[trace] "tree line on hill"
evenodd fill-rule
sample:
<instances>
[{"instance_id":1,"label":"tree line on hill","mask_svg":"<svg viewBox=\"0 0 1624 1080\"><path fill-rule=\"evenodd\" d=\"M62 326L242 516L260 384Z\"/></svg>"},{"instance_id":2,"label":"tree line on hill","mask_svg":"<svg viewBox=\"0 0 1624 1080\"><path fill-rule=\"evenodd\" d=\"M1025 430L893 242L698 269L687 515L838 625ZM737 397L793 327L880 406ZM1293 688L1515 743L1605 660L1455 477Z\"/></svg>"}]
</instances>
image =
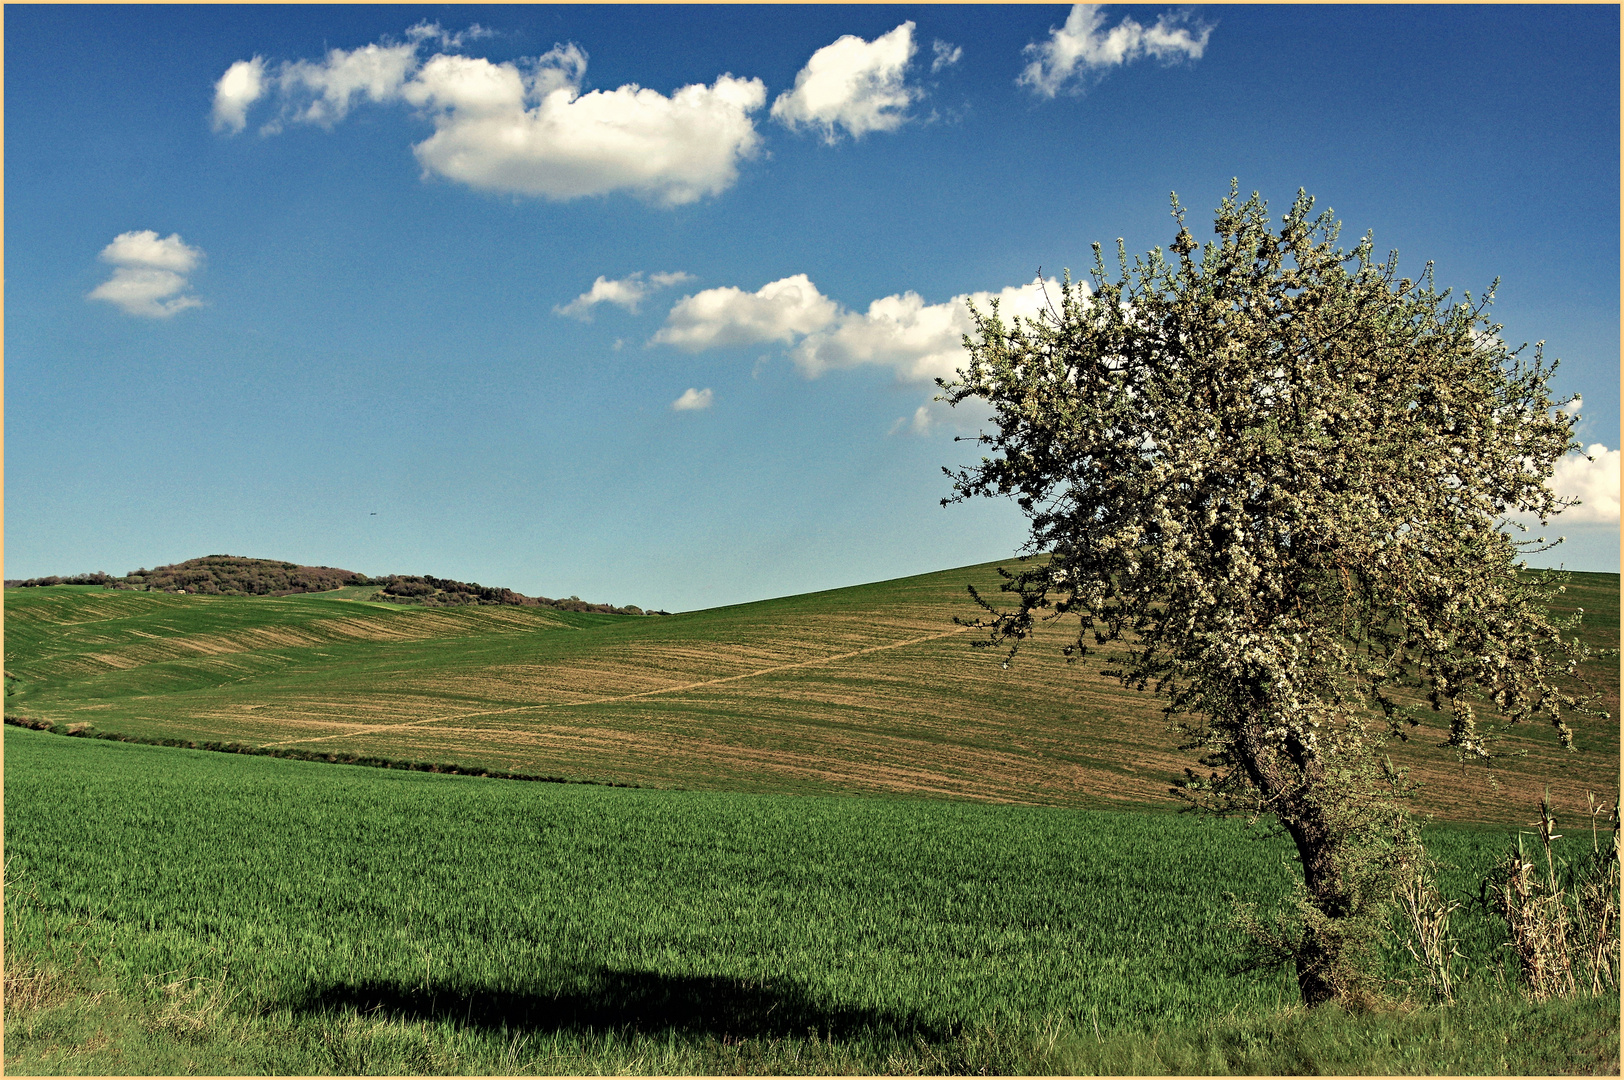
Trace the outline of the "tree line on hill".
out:
<instances>
[{"instance_id":1,"label":"tree line on hill","mask_svg":"<svg viewBox=\"0 0 1624 1080\"><path fill-rule=\"evenodd\" d=\"M394 603L434 606L481 605L535 606L567 611L618 614L670 614L663 611L646 611L634 605L620 606L584 601L574 595L564 599L527 596L507 588L493 587L427 575L389 575L373 577L345 569L225 555L213 555L149 569L141 568L120 578L101 571L75 575L5 580L5 588L24 588L57 585L98 585L109 589L238 596L253 595L280 596L327 591L354 586L377 588L371 599Z\"/></svg>"}]
</instances>

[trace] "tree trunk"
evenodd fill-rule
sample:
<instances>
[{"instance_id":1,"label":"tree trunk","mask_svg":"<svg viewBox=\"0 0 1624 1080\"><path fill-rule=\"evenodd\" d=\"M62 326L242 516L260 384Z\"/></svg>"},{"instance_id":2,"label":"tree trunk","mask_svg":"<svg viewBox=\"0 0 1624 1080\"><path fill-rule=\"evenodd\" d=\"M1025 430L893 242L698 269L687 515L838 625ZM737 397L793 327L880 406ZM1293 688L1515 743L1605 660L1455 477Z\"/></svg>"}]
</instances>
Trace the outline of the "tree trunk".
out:
<instances>
[{"instance_id":1,"label":"tree trunk","mask_svg":"<svg viewBox=\"0 0 1624 1080\"><path fill-rule=\"evenodd\" d=\"M1311 1008L1340 997L1345 989L1346 946L1339 923L1353 913L1349 885L1335 859L1340 838L1312 807L1297 806L1281 812L1278 817L1296 844L1309 903L1325 921L1305 920L1303 936L1295 958L1297 978L1305 1005Z\"/></svg>"},{"instance_id":2,"label":"tree trunk","mask_svg":"<svg viewBox=\"0 0 1624 1080\"><path fill-rule=\"evenodd\" d=\"M1324 810L1307 792L1316 791L1323 797L1323 772L1312 750L1299 744L1287 748L1273 744L1264 732L1264 688L1255 682L1248 686L1253 703L1248 720L1239 727L1236 742L1238 761L1256 788L1273 804L1278 822L1286 829L1296 845L1309 903L1318 916L1304 919L1303 935L1294 956L1297 977L1304 1004L1311 1008L1339 998L1348 988L1349 943L1344 935L1344 920L1355 913L1354 889L1337 857L1346 835L1327 819Z\"/></svg>"},{"instance_id":3,"label":"tree trunk","mask_svg":"<svg viewBox=\"0 0 1624 1080\"><path fill-rule=\"evenodd\" d=\"M1295 960L1297 980L1304 1004L1309 1008L1314 1008L1340 997L1340 988L1330 973L1334 960L1313 927L1305 927L1304 936Z\"/></svg>"}]
</instances>

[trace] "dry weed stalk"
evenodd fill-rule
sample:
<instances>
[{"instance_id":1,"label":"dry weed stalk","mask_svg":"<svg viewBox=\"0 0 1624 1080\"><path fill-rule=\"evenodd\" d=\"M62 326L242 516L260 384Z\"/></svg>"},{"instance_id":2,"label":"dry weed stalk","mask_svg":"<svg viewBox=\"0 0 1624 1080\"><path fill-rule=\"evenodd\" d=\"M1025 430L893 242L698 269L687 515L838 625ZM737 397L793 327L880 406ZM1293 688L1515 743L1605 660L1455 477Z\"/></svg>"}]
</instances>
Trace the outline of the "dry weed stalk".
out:
<instances>
[{"instance_id":1,"label":"dry weed stalk","mask_svg":"<svg viewBox=\"0 0 1624 1080\"><path fill-rule=\"evenodd\" d=\"M5 968L3 990L5 1013L8 1017L26 1013L52 1003L61 993L61 980L57 972L29 961L19 962L8 960Z\"/></svg>"},{"instance_id":2,"label":"dry weed stalk","mask_svg":"<svg viewBox=\"0 0 1624 1080\"><path fill-rule=\"evenodd\" d=\"M237 996L236 992L226 993L226 978L224 972L217 980L199 976L179 978L162 985L163 1002L153 1024L156 1028L183 1035L196 1034L213 1025Z\"/></svg>"},{"instance_id":3,"label":"dry weed stalk","mask_svg":"<svg viewBox=\"0 0 1624 1080\"><path fill-rule=\"evenodd\" d=\"M1507 945L1517 957L1522 981L1535 1000L1574 994L1578 988L1575 968L1587 973L1586 987L1592 994L1618 985L1619 905L1619 813L1617 800L1600 806L1590 797L1593 849L1577 860L1558 859L1553 850L1556 822L1547 790L1535 829L1545 856L1546 874L1538 875L1535 860L1526 851L1519 831L1517 845L1484 881L1484 892L1492 909L1506 922L1511 937ZM1604 849L1599 840L1598 819L1604 812L1613 827L1612 843Z\"/></svg>"},{"instance_id":4,"label":"dry weed stalk","mask_svg":"<svg viewBox=\"0 0 1624 1080\"><path fill-rule=\"evenodd\" d=\"M1448 1004L1453 1002L1454 988L1465 972L1456 973L1456 963L1465 959L1449 931L1450 916L1461 906L1459 902L1445 899L1436 885L1437 868L1431 859L1424 856L1416 862L1395 892L1396 903L1407 925L1402 932L1394 932L1405 950L1425 974L1428 987L1437 1001Z\"/></svg>"},{"instance_id":5,"label":"dry weed stalk","mask_svg":"<svg viewBox=\"0 0 1624 1080\"><path fill-rule=\"evenodd\" d=\"M1592 830L1592 849L1581 861L1575 873L1572 890L1573 930L1584 963L1589 972L1589 990L1595 994L1618 986L1619 964L1620 846L1620 819L1618 799L1598 804L1593 795L1587 794ZM1611 825L1610 843L1604 848L1600 840L1598 824L1603 821Z\"/></svg>"}]
</instances>

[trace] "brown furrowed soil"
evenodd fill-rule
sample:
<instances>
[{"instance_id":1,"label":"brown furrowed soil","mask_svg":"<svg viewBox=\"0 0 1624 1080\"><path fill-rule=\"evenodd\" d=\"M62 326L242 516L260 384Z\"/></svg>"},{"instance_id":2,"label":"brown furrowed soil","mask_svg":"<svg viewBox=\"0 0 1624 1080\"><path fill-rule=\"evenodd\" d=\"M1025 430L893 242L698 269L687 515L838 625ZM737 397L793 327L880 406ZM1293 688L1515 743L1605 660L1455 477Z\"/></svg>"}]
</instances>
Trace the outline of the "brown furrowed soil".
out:
<instances>
[{"instance_id":1,"label":"brown furrowed soil","mask_svg":"<svg viewBox=\"0 0 1624 1080\"><path fill-rule=\"evenodd\" d=\"M1056 625L1003 668L1004 650L972 648L980 634L952 622L978 614L964 585L996 593L996 573L987 565L821 593L666 617L573 614L533 608L386 609L316 594L278 598L176 596L64 587L6 592L7 715L141 738L237 743L283 750L425 762L659 787L770 792L857 792L1075 806L1176 805L1168 787L1194 761L1160 712L1161 701L1100 677L1096 660L1068 664L1057 650L1069 634ZM1577 751L1562 752L1551 730L1524 726L1506 732L1507 758L1492 771L1458 763L1436 723L1393 747L1393 758L1423 784L1417 808L1447 820L1525 821L1548 783L1556 805L1572 810L1618 786L1618 576L1576 575L1565 602L1587 608L1586 639L1616 651L1587 665L1612 719L1581 718Z\"/></svg>"}]
</instances>

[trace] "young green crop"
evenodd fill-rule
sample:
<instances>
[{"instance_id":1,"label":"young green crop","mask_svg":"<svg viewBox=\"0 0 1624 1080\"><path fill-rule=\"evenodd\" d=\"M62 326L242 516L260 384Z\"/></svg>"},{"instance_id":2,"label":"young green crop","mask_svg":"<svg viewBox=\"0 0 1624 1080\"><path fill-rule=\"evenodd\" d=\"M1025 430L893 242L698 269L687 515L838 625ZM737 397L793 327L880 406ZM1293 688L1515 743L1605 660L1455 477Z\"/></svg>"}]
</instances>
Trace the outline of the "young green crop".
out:
<instances>
[{"instance_id":1,"label":"young green crop","mask_svg":"<svg viewBox=\"0 0 1624 1080\"><path fill-rule=\"evenodd\" d=\"M1225 895L1272 904L1290 885L1285 841L1236 820L900 799L764 796L517 783L327 765L77 739L6 728L7 973L90 968L137 1017L120 1021L91 1009L72 1023L31 1017L8 1027L8 1054L96 1044L122 1024L147 1051L85 1058L83 1068L147 1071L810 1071L1108 1069L1220 1052L1244 1066L1271 1044L1246 1018L1274 1015L1293 995L1288 972L1235 972L1240 943ZM1428 842L1448 865L1445 889L1463 897L1508 840L1505 829L1436 829ZM1498 938L1483 916L1465 910L1456 925L1480 989L1494 986ZM1192 1033L1147 1059L1145 1046L1172 1029ZM1213 1026L1252 1031L1238 1050ZM59 1072L80 1059L45 1056L40 1067Z\"/></svg>"},{"instance_id":2,"label":"young green crop","mask_svg":"<svg viewBox=\"0 0 1624 1080\"><path fill-rule=\"evenodd\" d=\"M1087 1011L1107 1028L1196 1018L1275 1001L1277 979L1230 979L1211 972L1238 945L1223 902L1200 886L1214 872L1269 897L1285 887L1279 844L1247 837L1240 826L1180 818L943 803L656 792L478 781L76 740L7 728L6 844L14 881L37 897L38 918L93 919L108 943L102 961L131 975L177 970L230 978L249 1008L309 1010L495 995L514 1020L532 1024L621 1023L644 998L671 996L675 1016L726 986L736 1015L684 1021L718 1035L835 1028L940 1033L1011 1010L1036 1015Z\"/></svg>"}]
</instances>

